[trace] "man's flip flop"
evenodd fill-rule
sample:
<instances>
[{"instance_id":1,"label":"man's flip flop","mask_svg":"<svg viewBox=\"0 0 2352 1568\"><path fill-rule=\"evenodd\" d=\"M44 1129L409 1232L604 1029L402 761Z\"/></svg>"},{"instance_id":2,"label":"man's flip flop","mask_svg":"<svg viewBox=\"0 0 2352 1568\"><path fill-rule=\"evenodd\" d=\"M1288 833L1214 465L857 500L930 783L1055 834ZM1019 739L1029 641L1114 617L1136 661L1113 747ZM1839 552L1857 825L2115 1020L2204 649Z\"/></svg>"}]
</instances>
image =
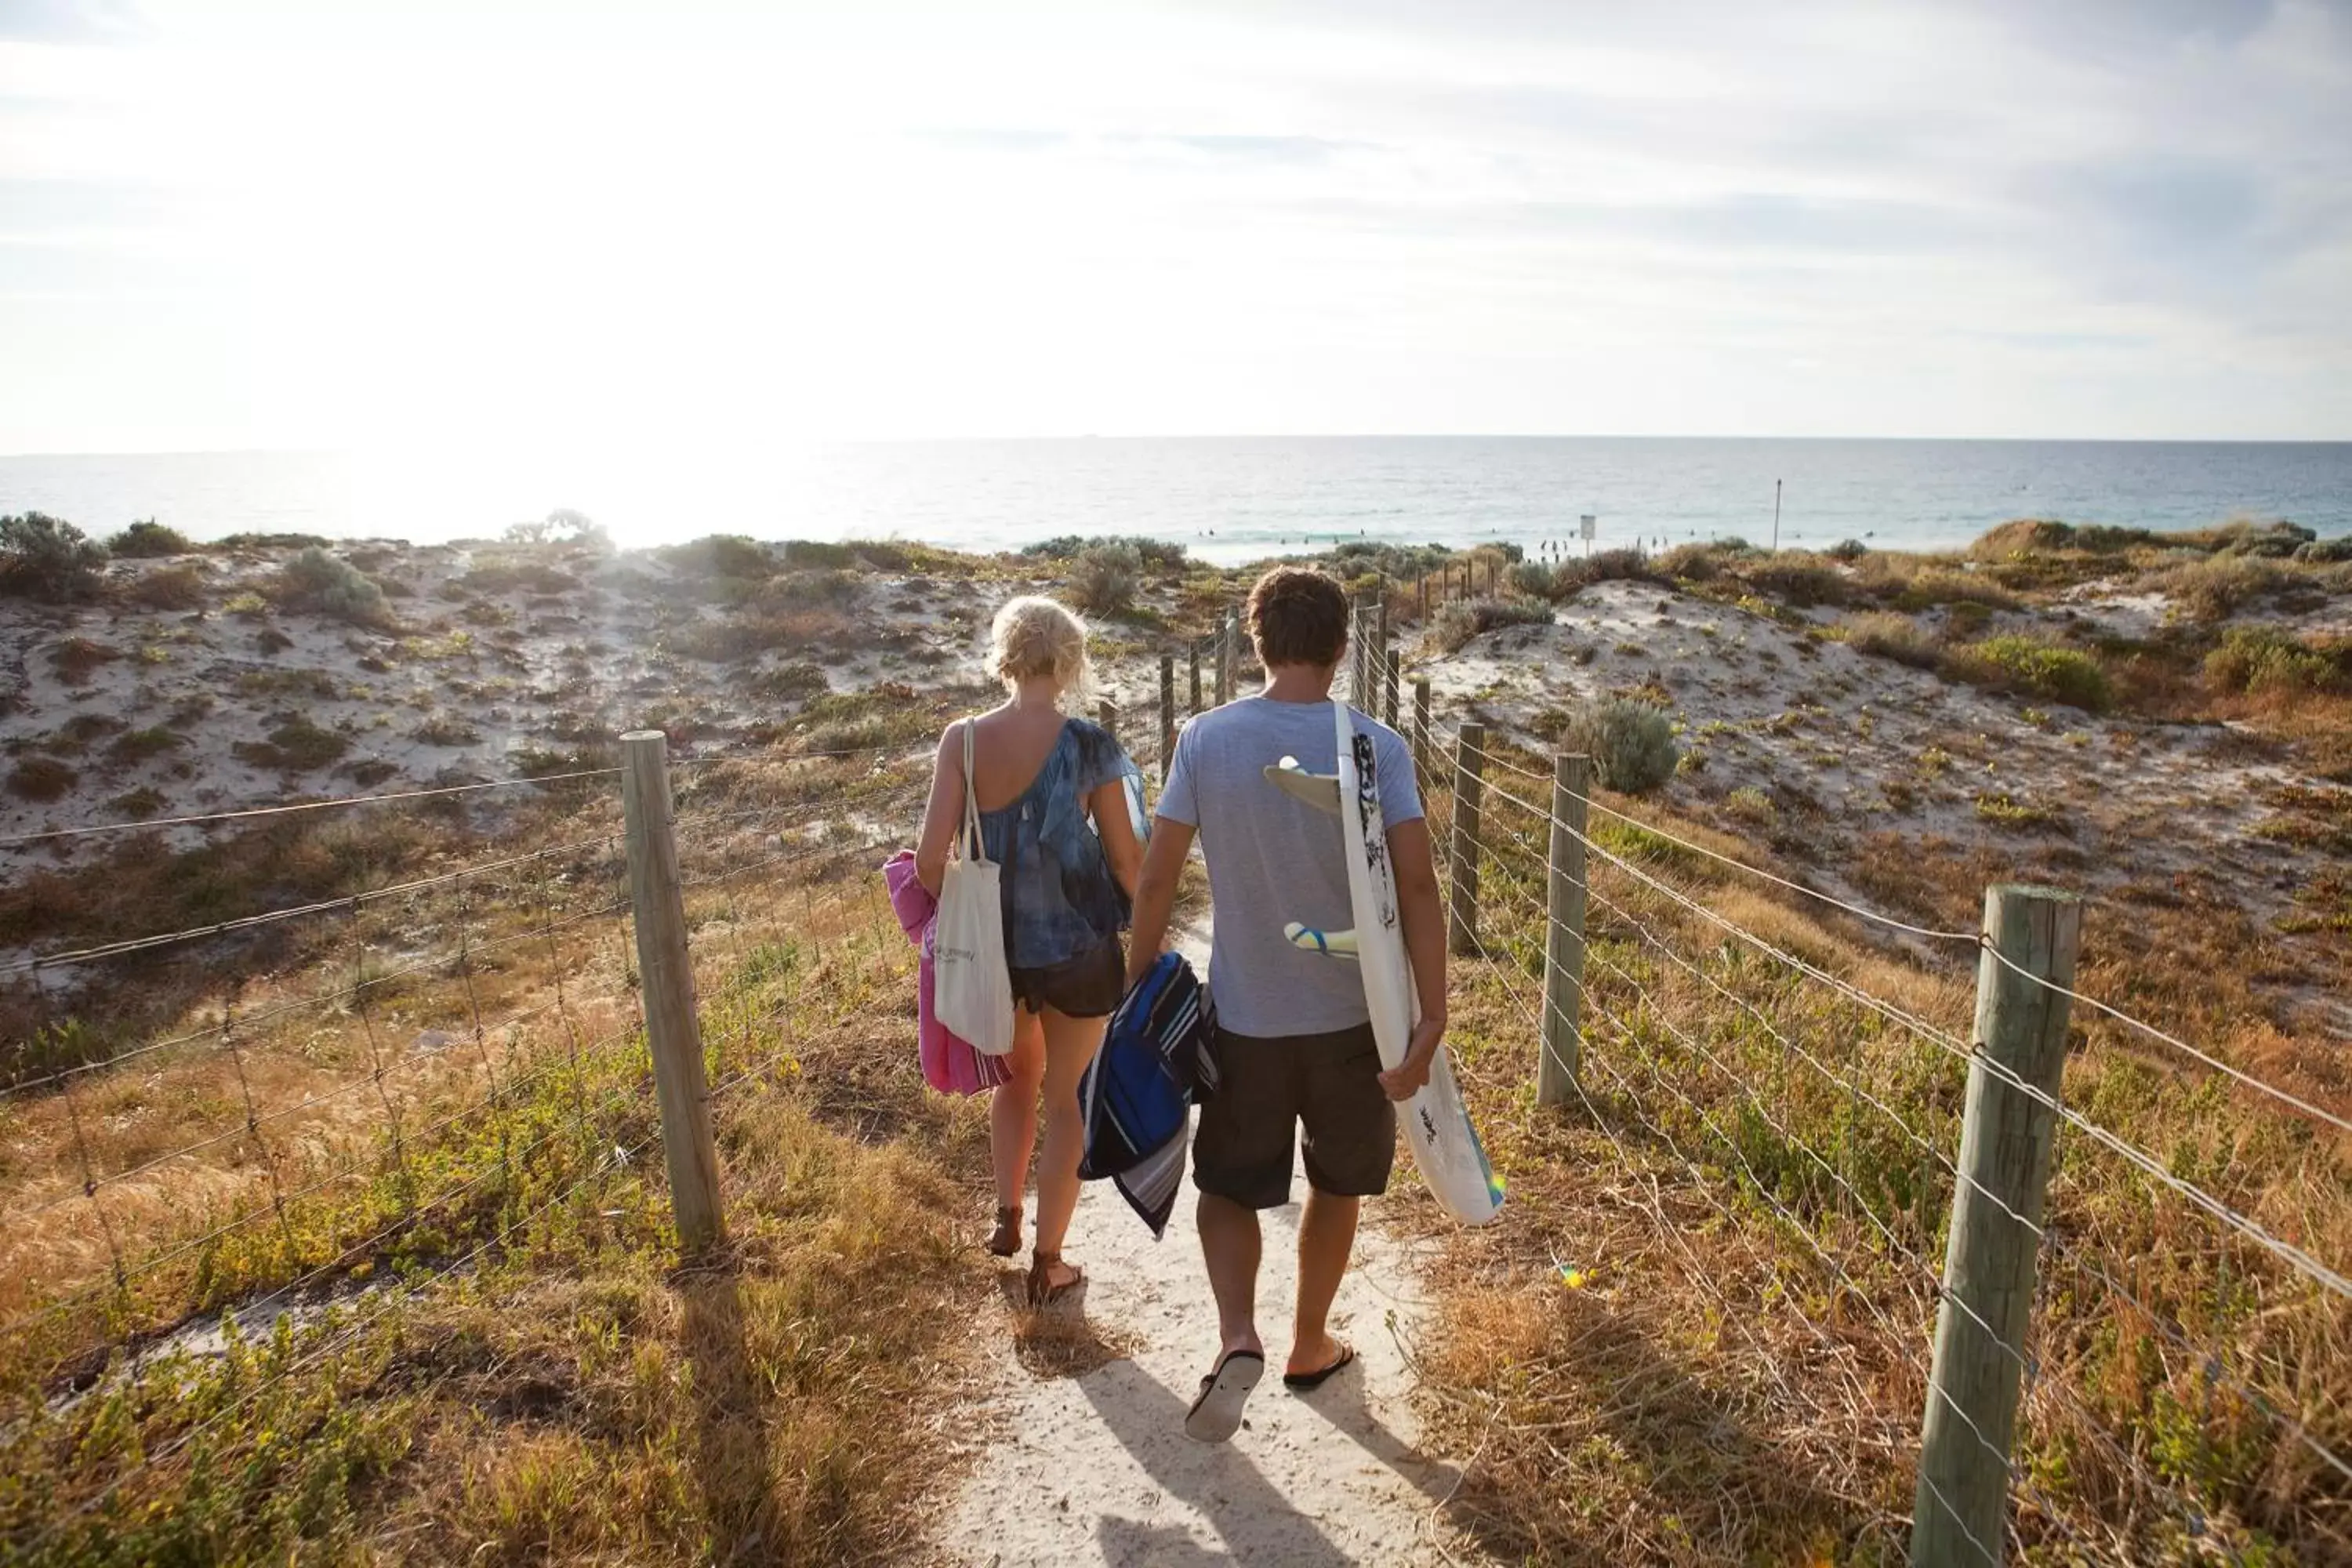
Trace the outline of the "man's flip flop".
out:
<instances>
[{"instance_id":1,"label":"man's flip flop","mask_svg":"<svg viewBox=\"0 0 2352 1568\"><path fill-rule=\"evenodd\" d=\"M1213 1373L1202 1380L1201 1390L1185 1417L1184 1429L1189 1438L1206 1443L1228 1442L1241 1426L1244 1405L1265 1370L1264 1356L1256 1352L1237 1350L1224 1354Z\"/></svg>"},{"instance_id":2,"label":"man's flip flop","mask_svg":"<svg viewBox=\"0 0 2352 1568\"><path fill-rule=\"evenodd\" d=\"M1320 1387L1324 1383L1354 1363L1355 1353L1352 1346L1342 1342L1340 1355L1331 1363L1317 1371L1304 1373L1286 1373L1283 1380L1286 1387L1294 1393L1306 1393Z\"/></svg>"}]
</instances>

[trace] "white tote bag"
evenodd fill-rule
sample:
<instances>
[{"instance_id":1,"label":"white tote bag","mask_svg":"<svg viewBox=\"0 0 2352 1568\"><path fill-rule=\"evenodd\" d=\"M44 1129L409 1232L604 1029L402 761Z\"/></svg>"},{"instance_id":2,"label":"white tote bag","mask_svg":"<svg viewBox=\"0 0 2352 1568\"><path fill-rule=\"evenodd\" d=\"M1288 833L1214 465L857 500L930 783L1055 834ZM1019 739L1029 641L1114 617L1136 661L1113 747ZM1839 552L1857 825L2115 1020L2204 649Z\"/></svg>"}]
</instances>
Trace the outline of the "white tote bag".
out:
<instances>
[{"instance_id":1,"label":"white tote bag","mask_svg":"<svg viewBox=\"0 0 2352 1568\"><path fill-rule=\"evenodd\" d=\"M948 1029L983 1054L1003 1056L1013 1047L1014 1016L1003 930L999 865L985 858L973 786L974 746L972 721L964 723L963 753L966 800L955 853L946 865L937 915L934 942L935 1012Z\"/></svg>"}]
</instances>

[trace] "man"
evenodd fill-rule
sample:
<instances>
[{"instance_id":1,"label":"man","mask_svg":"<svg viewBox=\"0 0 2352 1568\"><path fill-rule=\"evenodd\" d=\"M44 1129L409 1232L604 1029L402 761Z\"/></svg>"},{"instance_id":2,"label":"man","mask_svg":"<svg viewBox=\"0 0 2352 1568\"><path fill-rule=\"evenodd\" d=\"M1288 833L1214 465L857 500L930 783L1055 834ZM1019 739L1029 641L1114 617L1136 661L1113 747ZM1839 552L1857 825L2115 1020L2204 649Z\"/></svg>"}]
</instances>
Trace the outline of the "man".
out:
<instances>
[{"instance_id":1,"label":"man","mask_svg":"<svg viewBox=\"0 0 2352 1568\"><path fill-rule=\"evenodd\" d=\"M1334 818L1266 782L1263 769L1290 755L1310 773L1337 772L1330 688L1347 646L1348 601L1339 584L1321 572L1280 566L1258 580L1247 599L1246 626L1268 677L1264 691L1194 718L1178 741L1136 895L1130 952L1130 985L1160 952L1180 874L1197 831L1208 870L1214 919L1209 983L1217 1007L1220 1090L1202 1108L1193 1153L1200 1236L1221 1319L1222 1353L1185 1422L1188 1434L1205 1442L1229 1440L1265 1363L1255 1315L1263 1211L1289 1202L1294 1129L1302 1130L1309 1190L1298 1231L1298 1297L1284 1382L1294 1390L1312 1389L1350 1363L1354 1351L1328 1333L1328 1316L1353 1246L1361 1198L1384 1192L1394 1157L1394 1103L1425 1084L1445 1026L1445 952L1438 885L1409 749L1397 732L1357 713L1357 731L1370 736L1406 945L1423 1013L1401 1065L1381 1071L1360 979L1354 964L1292 947L1283 931L1289 920L1322 930L1353 926L1341 836Z\"/></svg>"}]
</instances>

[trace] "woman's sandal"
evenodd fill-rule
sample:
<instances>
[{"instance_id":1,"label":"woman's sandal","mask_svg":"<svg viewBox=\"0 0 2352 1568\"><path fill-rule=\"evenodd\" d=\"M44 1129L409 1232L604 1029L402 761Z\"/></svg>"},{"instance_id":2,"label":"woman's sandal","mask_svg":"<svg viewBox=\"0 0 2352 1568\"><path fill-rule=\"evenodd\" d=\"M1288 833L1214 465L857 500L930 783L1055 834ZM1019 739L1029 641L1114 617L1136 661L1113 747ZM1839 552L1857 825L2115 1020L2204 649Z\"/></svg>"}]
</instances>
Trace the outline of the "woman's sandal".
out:
<instances>
[{"instance_id":1,"label":"woman's sandal","mask_svg":"<svg viewBox=\"0 0 2352 1568\"><path fill-rule=\"evenodd\" d=\"M1008 1258L1014 1256L1021 1250L1021 1231L1024 1211L1021 1206L1000 1206L996 1211L996 1226L985 1246L988 1252L996 1257Z\"/></svg>"},{"instance_id":2,"label":"woman's sandal","mask_svg":"<svg viewBox=\"0 0 2352 1568\"><path fill-rule=\"evenodd\" d=\"M1057 1285L1053 1282L1053 1271L1057 1267L1064 1267L1059 1252L1039 1252L1034 1254L1026 1286L1027 1302L1032 1307L1043 1307L1059 1300L1086 1283L1084 1269L1069 1265L1071 1278Z\"/></svg>"}]
</instances>

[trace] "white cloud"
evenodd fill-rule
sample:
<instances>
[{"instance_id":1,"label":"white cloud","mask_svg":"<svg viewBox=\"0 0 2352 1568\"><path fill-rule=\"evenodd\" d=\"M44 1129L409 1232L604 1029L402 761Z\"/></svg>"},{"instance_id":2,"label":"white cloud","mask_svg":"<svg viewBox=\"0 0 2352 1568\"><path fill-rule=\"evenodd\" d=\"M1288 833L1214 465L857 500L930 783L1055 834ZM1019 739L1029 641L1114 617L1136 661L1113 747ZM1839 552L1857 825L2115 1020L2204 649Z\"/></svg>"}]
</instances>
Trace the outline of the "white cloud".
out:
<instances>
[{"instance_id":1,"label":"white cloud","mask_svg":"<svg viewBox=\"0 0 2352 1568\"><path fill-rule=\"evenodd\" d=\"M45 1L0 42L0 450L474 442L670 449L842 435L1401 430L2345 437L2352 418L2352 27L2320 5L1653 6L1628 15L1543 4L803 7L155 2L135 16Z\"/></svg>"}]
</instances>

